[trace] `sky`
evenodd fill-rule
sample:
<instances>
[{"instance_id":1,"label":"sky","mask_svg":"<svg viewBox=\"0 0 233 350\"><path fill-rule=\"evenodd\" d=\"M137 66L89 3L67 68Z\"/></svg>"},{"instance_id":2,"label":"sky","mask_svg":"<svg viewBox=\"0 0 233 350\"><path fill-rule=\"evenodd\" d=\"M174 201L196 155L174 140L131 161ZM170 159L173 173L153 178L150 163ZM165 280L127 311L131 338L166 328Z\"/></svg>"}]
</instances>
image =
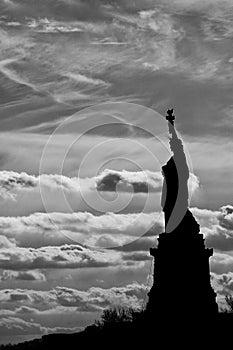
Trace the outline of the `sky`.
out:
<instances>
[{"instance_id":1,"label":"sky","mask_svg":"<svg viewBox=\"0 0 233 350\"><path fill-rule=\"evenodd\" d=\"M233 68L233 4L231 0L82 0L0 0L0 114L1 120L0 143L0 325L1 343L15 343L53 332L72 332L81 330L100 316L104 308L116 305L139 307L145 304L152 281L149 248L156 245L157 237L164 229L160 203L162 184L161 167L170 157L167 126L164 118L167 108L175 107L177 129L183 141L190 171L190 208L199 223L207 246L214 248L214 255L210 260L212 285L218 294L219 307L224 308L225 295L233 292L233 207L232 194Z\"/></svg>"}]
</instances>

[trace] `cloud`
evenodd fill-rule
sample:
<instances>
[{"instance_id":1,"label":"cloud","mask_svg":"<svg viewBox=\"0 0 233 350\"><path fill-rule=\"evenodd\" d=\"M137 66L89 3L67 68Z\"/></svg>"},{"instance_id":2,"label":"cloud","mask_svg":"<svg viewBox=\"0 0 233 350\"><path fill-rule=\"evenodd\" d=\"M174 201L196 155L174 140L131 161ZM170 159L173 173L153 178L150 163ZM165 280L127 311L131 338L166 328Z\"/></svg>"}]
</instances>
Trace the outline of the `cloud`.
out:
<instances>
[{"instance_id":1,"label":"cloud","mask_svg":"<svg viewBox=\"0 0 233 350\"><path fill-rule=\"evenodd\" d=\"M128 268L137 266L137 262L149 260L147 254L143 253L135 253L133 260L132 253L126 251L102 250L95 250L72 244L59 246L46 246L39 248L26 248L18 247L15 245L10 245L4 238L3 243L7 243L6 246L0 249L0 268L14 271L14 272L5 272L2 277L3 279L11 279L11 278L28 280L39 279L44 279L44 275L36 272L31 273L26 271L20 273L15 271L44 269L62 269L93 268L97 268L113 266L120 267L128 267Z\"/></svg>"},{"instance_id":2,"label":"cloud","mask_svg":"<svg viewBox=\"0 0 233 350\"><path fill-rule=\"evenodd\" d=\"M111 306L116 306L118 305L130 307L139 307L142 303L146 295L147 290L146 286L135 282L122 287L114 287L107 289L96 287L92 287L85 291L81 290L64 287L57 287L51 290L45 291L21 289L4 289L0 291L0 304L10 305L10 303L21 302L27 307L36 307L39 309L50 309L57 306L68 307L76 307L76 311L88 312L99 311ZM30 310L21 309L21 313ZM34 312L31 309L30 312Z\"/></svg>"},{"instance_id":3,"label":"cloud","mask_svg":"<svg viewBox=\"0 0 233 350\"><path fill-rule=\"evenodd\" d=\"M36 20L34 19L30 21L27 25L34 30L40 33L70 33L81 32L82 30L83 29L79 28L78 23L68 23L60 21L49 20L46 18Z\"/></svg>"},{"instance_id":4,"label":"cloud","mask_svg":"<svg viewBox=\"0 0 233 350\"><path fill-rule=\"evenodd\" d=\"M212 281L212 283L216 292L219 294L227 295L232 293L233 291L233 272L230 272L221 274L211 273Z\"/></svg>"},{"instance_id":5,"label":"cloud","mask_svg":"<svg viewBox=\"0 0 233 350\"><path fill-rule=\"evenodd\" d=\"M71 179L61 175L42 175L39 177L29 175L23 172L22 173L18 173L11 171L0 171L0 180L2 195L3 199L8 197L6 196L11 196L18 191L25 189L34 189L35 187L39 188L39 186L46 186L52 188L60 188L63 190L67 188L71 190L79 189L79 185L77 179L78 178Z\"/></svg>"},{"instance_id":6,"label":"cloud","mask_svg":"<svg viewBox=\"0 0 233 350\"><path fill-rule=\"evenodd\" d=\"M18 61L13 65L8 65L8 76L11 80L21 82L21 85L28 85L34 90L53 98L57 102L72 105L82 104L87 105L96 101L106 101L111 99L109 92L115 97L122 97L120 91L115 89L111 91L112 83L119 78L112 73L112 68L121 65L123 74L135 70L139 72L146 70L150 67L154 70L167 69L177 66L176 44L183 37L183 32L170 15L161 11L152 11L151 16L146 19L137 12L132 16L131 21L127 21L128 15L123 16L121 11L114 9L106 11L106 4L102 7L100 2L93 3L81 2L74 4L65 5L56 1L56 5L52 2L44 2L44 6L34 8L34 4L24 2L24 4L14 17L19 21L17 14L22 16L21 21L25 30L25 36L31 45L24 49L24 45L21 46L21 54L17 57ZM57 43L49 38L44 42L39 39L42 32L44 35L59 34L59 42L67 46L69 53L65 50L57 55L58 48ZM80 78L77 90L77 79L70 79L71 76L86 76L87 71L90 84L80 85ZM74 43L74 35L77 35L84 50L78 50ZM135 100L140 94L127 93L127 97ZM93 87L93 81L101 81L105 83ZM12 37L17 41L17 47L21 40L16 34ZM121 50L116 50L117 45L111 43L120 44ZM63 38L62 33L70 37ZM31 18L27 23L25 18ZM32 38L32 33L38 36Z\"/></svg>"},{"instance_id":7,"label":"cloud","mask_svg":"<svg viewBox=\"0 0 233 350\"><path fill-rule=\"evenodd\" d=\"M214 211L202 209L194 208L192 210L193 213L197 218L201 226L201 230L206 237L206 242L208 246L212 247L217 250L224 251L229 251L233 250L233 217L231 212L233 207L231 205L223 206L223 207L218 211Z\"/></svg>"},{"instance_id":8,"label":"cloud","mask_svg":"<svg viewBox=\"0 0 233 350\"><path fill-rule=\"evenodd\" d=\"M2 217L0 220L0 231L3 236L7 237L13 241L8 240L6 243L10 245L14 244L15 239L20 247L33 247L37 248L50 245L55 246L70 243L69 238L83 244L88 244L93 246L108 247L123 245L131 243L142 235L151 230L155 237L163 227L163 222L158 213L154 213L148 214L144 213L140 214L119 214L109 213L104 215L98 216L85 212L71 214L61 213L52 213L48 215L43 213L37 213L27 217L7 218ZM200 223L202 230L206 237L207 244L212 247L223 251L232 250L232 219L231 206L224 206L219 211L215 211L193 208L192 210ZM18 186L18 183L14 184L13 186ZM22 185L25 186L25 180ZM157 222L157 228L154 227ZM19 181L20 185L23 182Z\"/></svg>"},{"instance_id":9,"label":"cloud","mask_svg":"<svg viewBox=\"0 0 233 350\"><path fill-rule=\"evenodd\" d=\"M0 267L4 269L21 270L47 268L73 268L96 267L104 267L116 265L120 264L120 254L118 253L92 251L77 245L66 245L58 247L28 248L20 248L15 245L15 247L7 248L2 248L0 251Z\"/></svg>"},{"instance_id":10,"label":"cloud","mask_svg":"<svg viewBox=\"0 0 233 350\"><path fill-rule=\"evenodd\" d=\"M109 194L105 197L100 195L97 184L98 178L71 178L60 175L41 175L38 177L21 173L6 171L2 171L0 174L1 189L0 193L1 199L0 203L1 213L4 216L12 216L28 214L38 211L56 212L58 211L65 212L90 211L94 213L110 211L126 211L124 212L141 211L145 206L145 210L149 211L153 201L157 201L146 194L144 197L139 195L144 193L146 185L136 181L133 185L136 190L135 197L123 192L115 202L114 199L114 194ZM125 184L126 187L130 187L132 183ZM154 187L157 185L154 180ZM149 186L150 191L153 186ZM159 189L159 180L157 186Z\"/></svg>"},{"instance_id":11,"label":"cloud","mask_svg":"<svg viewBox=\"0 0 233 350\"><path fill-rule=\"evenodd\" d=\"M8 239L8 238L4 236L0 236L0 249L4 248L11 249L9 248L14 248L16 245L16 241L13 239Z\"/></svg>"},{"instance_id":12,"label":"cloud","mask_svg":"<svg viewBox=\"0 0 233 350\"><path fill-rule=\"evenodd\" d=\"M218 273L212 272L211 275L211 283L214 289L217 294L217 301L220 308L220 309L224 310L228 310L228 309L225 298L227 295L232 294L233 290L233 283L232 278L233 280L233 274L232 272L224 273Z\"/></svg>"},{"instance_id":13,"label":"cloud","mask_svg":"<svg viewBox=\"0 0 233 350\"><path fill-rule=\"evenodd\" d=\"M233 248L233 218L232 214L233 210L232 205L226 205L222 207L218 211L214 211L205 209L192 208L192 212L197 219L201 226L201 231L205 237L205 242L207 246L215 249L216 250L211 260L211 271L217 274L221 274L233 272L233 258L232 254Z\"/></svg>"},{"instance_id":14,"label":"cloud","mask_svg":"<svg viewBox=\"0 0 233 350\"><path fill-rule=\"evenodd\" d=\"M131 243L145 234L149 233L155 237L159 232L163 230L163 220L160 213L149 213L121 214L107 213L103 215L96 216L87 212L81 212L72 214L64 213L37 213L22 217L0 217L0 247L13 248L16 242L19 247L31 247L38 248L46 246L59 246L76 242L77 243L99 247L112 247ZM111 240L116 242L112 245ZM102 244L99 243L102 239Z\"/></svg>"},{"instance_id":15,"label":"cloud","mask_svg":"<svg viewBox=\"0 0 233 350\"><path fill-rule=\"evenodd\" d=\"M231 19L226 20L232 10L231 2L227 1L223 4L219 1L173 1L160 1L156 4L152 1L130 1L126 3L121 1L108 3L99 1L95 2L74 2L44 1L40 8L28 1L20 2L13 1L18 7L13 16L24 25L24 37L28 45L25 50L22 41L22 32L9 35L8 39L17 41L17 45L12 46L12 50L22 48L19 62L8 67L22 82L30 84L43 93L57 101L72 105L88 105L98 100L106 101L112 98L140 98L148 104L158 99L158 95L154 96L154 85L156 81L160 87L158 72L163 73L164 82L168 75L173 77L177 81L177 73L184 85L184 75L192 81L208 81L216 78L220 84L232 79L232 68L228 61L229 49L227 44L221 43L218 47L216 38L224 39L225 35L231 36L231 30L225 28L225 34L221 35L225 26L230 27L229 23ZM101 81L105 83L105 87L98 85L93 90L93 84L78 88L73 79L64 79L69 75L85 76L92 81ZM79 50L74 43L74 37L75 33L84 50ZM59 45L51 39L51 33L59 34ZM39 33L32 32L42 30L47 40L42 41ZM209 31L212 33L211 45L202 42L210 39ZM169 100L171 95L167 86L165 86L166 95ZM62 52L58 48L64 45L67 49ZM117 45L108 45L112 43L120 44L120 50L116 49ZM138 83L137 76L141 82L143 77L143 84ZM217 19L210 18L217 14ZM11 56L16 57L14 50ZM7 9L12 13L13 9ZM198 25L199 31L195 30Z\"/></svg>"},{"instance_id":16,"label":"cloud","mask_svg":"<svg viewBox=\"0 0 233 350\"><path fill-rule=\"evenodd\" d=\"M9 335L30 334L42 334L46 332L46 328L41 326L41 325L36 323L25 321L17 317L4 317L0 319L0 334L3 336Z\"/></svg>"},{"instance_id":17,"label":"cloud","mask_svg":"<svg viewBox=\"0 0 233 350\"><path fill-rule=\"evenodd\" d=\"M4 317L0 319L0 332L1 336L16 335L38 335L52 333L59 333L63 332L68 333L76 332L81 330L80 327L69 328L61 327L56 327L52 328L41 326L41 324L24 320L18 317Z\"/></svg>"},{"instance_id":18,"label":"cloud","mask_svg":"<svg viewBox=\"0 0 233 350\"><path fill-rule=\"evenodd\" d=\"M9 15L13 16L18 19L23 19L25 15L25 17L42 17L46 16L53 17L57 16L60 17L61 15L67 19L76 17L74 15L74 13L77 17L81 10L84 15L88 8L82 1L78 1L72 2L74 1L52 0L50 1L46 0L42 0L40 8L35 2L26 1L22 2L17 0L8 0L1 3L1 7L5 14L9 16Z\"/></svg>"},{"instance_id":19,"label":"cloud","mask_svg":"<svg viewBox=\"0 0 233 350\"><path fill-rule=\"evenodd\" d=\"M158 172L147 171L132 172L124 170L118 171L106 169L101 174L91 178L87 178L69 177L61 175L45 174L38 176L29 175L23 172L19 173L11 171L0 171L0 205L2 216L13 216L32 213L38 211L45 211L49 212L60 211L64 212L81 211L92 211L93 213L111 211L131 212L150 211L156 200L153 195L157 195L161 191L162 183L162 175ZM189 185L193 192L199 187L199 179L193 174L190 175ZM118 200L114 200L114 194L110 193L118 191ZM104 196L98 192L109 192Z\"/></svg>"},{"instance_id":20,"label":"cloud","mask_svg":"<svg viewBox=\"0 0 233 350\"><path fill-rule=\"evenodd\" d=\"M160 172L155 173L150 171L130 172L125 170L121 171L118 171L106 169L96 178L97 188L98 191L121 191L139 193L157 192L161 191L162 186L163 178Z\"/></svg>"},{"instance_id":21,"label":"cloud","mask_svg":"<svg viewBox=\"0 0 233 350\"><path fill-rule=\"evenodd\" d=\"M41 309L41 310L34 307L32 307L24 305L20 305L20 306L14 309L1 309L0 312L0 317L7 316L16 316L20 317L31 316L45 316L61 315L65 315L69 317L69 315L76 313L77 314L79 313L76 306L73 307L69 306L63 306L59 305L52 308Z\"/></svg>"},{"instance_id":22,"label":"cloud","mask_svg":"<svg viewBox=\"0 0 233 350\"><path fill-rule=\"evenodd\" d=\"M233 231L233 206L231 205L226 205L221 208L221 213L218 217L220 223L222 227L228 230Z\"/></svg>"},{"instance_id":23,"label":"cloud","mask_svg":"<svg viewBox=\"0 0 233 350\"><path fill-rule=\"evenodd\" d=\"M149 250L152 246L153 247L157 246L157 241L156 237L153 236L155 235L150 235L152 236L147 236L141 237L138 239L128 244L126 244L123 246L116 248L116 250L118 250L126 252L138 252L136 251L142 252L146 251L149 252ZM158 234L162 232L162 230L158 230Z\"/></svg>"},{"instance_id":24,"label":"cloud","mask_svg":"<svg viewBox=\"0 0 233 350\"><path fill-rule=\"evenodd\" d=\"M4 270L2 273L2 275L0 277L1 282L5 282L11 280L30 281L46 281L46 278L44 274L39 271L35 270L29 271L20 271Z\"/></svg>"},{"instance_id":25,"label":"cloud","mask_svg":"<svg viewBox=\"0 0 233 350\"><path fill-rule=\"evenodd\" d=\"M34 188L38 186L38 179L25 173L17 174L19 173L11 172L7 172L3 171L0 175L0 182L1 190L0 195L3 199L12 198L10 199L15 199L15 197L14 193L21 190L22 189L27 189Z\"/></svg>"},{"instance_id":26,"label":"cloud","mask_svg":"<svg viewBox=\"0 0 233 350\"><path fill-rule=\"evenodd\" d=\"M217 274L222 274L226 273L233 272L233 257L230 252L229 254L228 252L224 253L216 252L212 258L211 259L211 271L215 272Z\"/></svg>"},{"instance_id":27,"label":"cloud","mask_svg":"<svg viewBox=\"0 0 233 350\"><path fill-rule=\"evenodd\" d=\"M126 191L132 185L135 192L157 192L161 190L162 184L162 177L161 173L148 171L131 172L126 170L118 171L106 169L99 175L93 178L82 179L80 178L71 178L60 175L48 175L44 174L37 177L23 173L18 173L11 171L0 171L1 198L5 199L9 198L16 199L17 193L23 190L32 189L41 187L46 189L67 191L72 192L80 192L80 186L86 187L89 187L89 190L94 189L96 186L98 191L112 191L116 190L116 185L120 182L120 186L122 183L122 190L119 186L119 190Z\"/></svg>"}]
</instances>

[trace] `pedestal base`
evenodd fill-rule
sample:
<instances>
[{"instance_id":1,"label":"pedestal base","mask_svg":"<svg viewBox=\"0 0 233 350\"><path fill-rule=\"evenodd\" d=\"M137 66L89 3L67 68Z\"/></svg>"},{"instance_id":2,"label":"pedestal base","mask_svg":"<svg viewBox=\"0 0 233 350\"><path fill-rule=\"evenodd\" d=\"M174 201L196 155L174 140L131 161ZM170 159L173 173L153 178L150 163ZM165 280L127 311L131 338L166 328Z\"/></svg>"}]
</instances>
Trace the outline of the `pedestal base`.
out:
<instances>
[{"instance_id":1,"label":"pedestal base","mask_svg":"<svg viewBox=\"0 0 233 350\"><path fill-rule=\"evenodd\" d=\"M213 250L205 248L203 235L198 233L180 232L176 231L176 233L163 233L159 235L158 242L158 247L150 250L151 255L154 257L154 283L148 295L149 299L147 306L147 310L150 314L161 315L170 315L181 314L185 315L195 314L206 315L217 314L218 310L218 306L216 302L216 295L211 286L210 280L209 261L209 257L213 254Z\"/></svg>"}]
</instances>

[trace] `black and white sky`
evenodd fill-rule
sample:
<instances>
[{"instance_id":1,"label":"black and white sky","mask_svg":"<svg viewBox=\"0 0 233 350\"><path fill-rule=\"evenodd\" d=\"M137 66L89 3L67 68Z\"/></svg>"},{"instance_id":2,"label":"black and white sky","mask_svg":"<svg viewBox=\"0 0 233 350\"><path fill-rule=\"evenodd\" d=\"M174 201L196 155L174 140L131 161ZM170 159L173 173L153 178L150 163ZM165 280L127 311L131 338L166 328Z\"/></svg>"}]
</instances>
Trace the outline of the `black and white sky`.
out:
<instances>
[{"instance_id":1,"label":"black and white sky","mask_svg":"<svg viewBox=\"0 0 233 350\"><path fill-rule=\"evenodd\" d=\"M0 327L1 343L15 342L40 336L49 332L73 332L81 329L98 318L104 308L117 304L138 307L144 303L151 281L149 275L151 264L148 248L156 244L156 237L163 229L160 202L162 181L160 166L168 159L166 125L162 117L168 108L174 107L177 116L176 125L185 145L191 171L190 182L192 189L191 210L199 222L208 247L214 247L214 255L211 259L212 283L218 294L219 305L224 306L224 295L233 290L233 164L232 160L233 102L233 0L0 0L0 251ZM162 142L150 135L160 135Z\"/></svg>"}]
</instances>

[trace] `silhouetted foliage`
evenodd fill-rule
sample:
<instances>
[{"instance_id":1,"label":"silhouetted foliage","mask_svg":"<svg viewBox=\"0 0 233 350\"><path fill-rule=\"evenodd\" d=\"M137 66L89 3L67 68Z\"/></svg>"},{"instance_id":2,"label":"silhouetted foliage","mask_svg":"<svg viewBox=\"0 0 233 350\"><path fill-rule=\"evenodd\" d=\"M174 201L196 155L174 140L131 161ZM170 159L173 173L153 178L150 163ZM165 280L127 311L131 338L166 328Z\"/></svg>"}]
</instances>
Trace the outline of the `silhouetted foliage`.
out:
<instances>
[{"instance_id":1,"label":"silhouetted foliage","mask_svg":"<svg viewBox=\"0 0 233 350\"><path fill-rule=\"evenodd\" d=\"M228 309L226 311L230 313L233 313L233 296L229 294L230 295L226 295L225 298L226 303L228 307Z\"/></svg>"},{"instance_id":2,"label":"silhouetted foliage","mask_svg":"<svg viewBox=\"0 0 233 350\"><path fill-rule=\"evenodd\" d=\"M144 312L144 309L125 308L121 307L115 307L107 309L104 310L101 316L101 320L95 321L95 325L102 328L111 325L121 324L124 323L135 322L141 318Z\"/></svg>"}]
</instances>

